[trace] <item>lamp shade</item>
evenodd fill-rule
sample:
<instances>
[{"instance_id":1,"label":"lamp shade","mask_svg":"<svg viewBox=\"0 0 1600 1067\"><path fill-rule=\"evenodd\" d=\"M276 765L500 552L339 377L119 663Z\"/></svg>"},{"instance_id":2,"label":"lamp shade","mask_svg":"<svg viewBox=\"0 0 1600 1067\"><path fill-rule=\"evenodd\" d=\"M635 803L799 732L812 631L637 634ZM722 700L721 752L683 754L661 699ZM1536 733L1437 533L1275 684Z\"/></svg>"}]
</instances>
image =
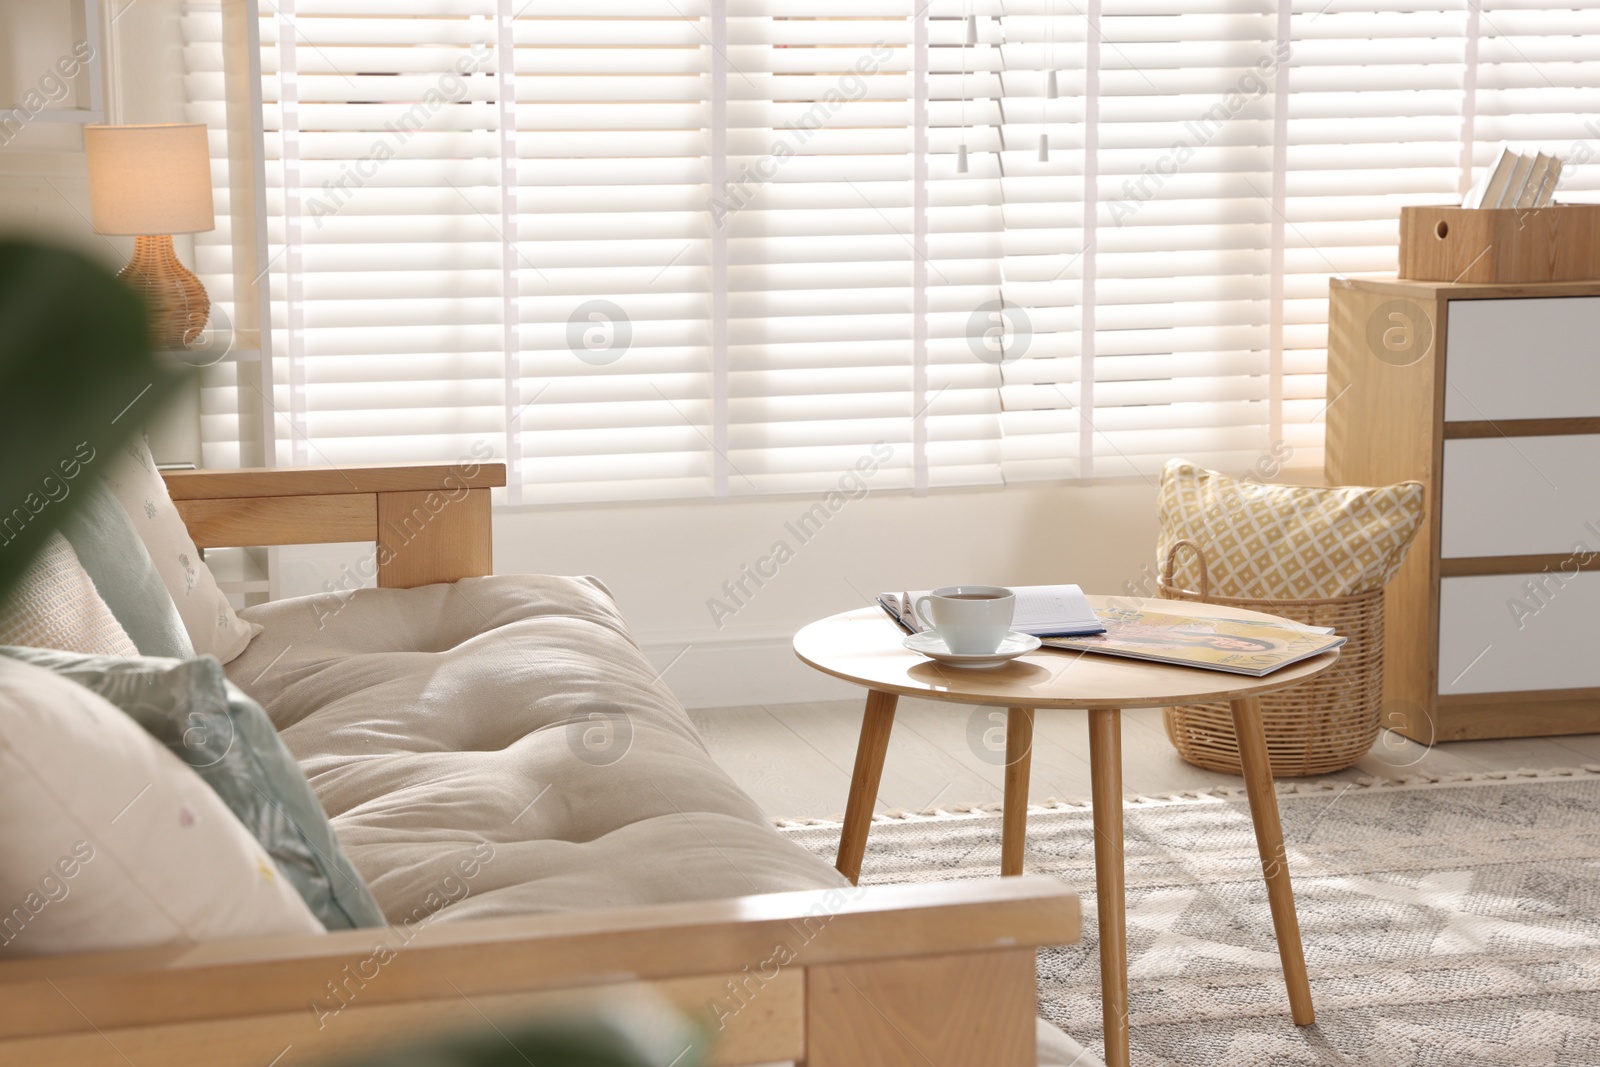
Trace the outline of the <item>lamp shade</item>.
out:
<instances>
[{"instance_id":1,"label":"lamp shade","mask_svg":"<svg viewBox=\"0 0 1600 1067\"><path fill-rule=\"evenodd\" d=\"M84 130L93 228L101 234L145 236L209 231L215 226L207 128L204 124L164 124L156 125L87 125Z\"/></svg>"}]
</instances>

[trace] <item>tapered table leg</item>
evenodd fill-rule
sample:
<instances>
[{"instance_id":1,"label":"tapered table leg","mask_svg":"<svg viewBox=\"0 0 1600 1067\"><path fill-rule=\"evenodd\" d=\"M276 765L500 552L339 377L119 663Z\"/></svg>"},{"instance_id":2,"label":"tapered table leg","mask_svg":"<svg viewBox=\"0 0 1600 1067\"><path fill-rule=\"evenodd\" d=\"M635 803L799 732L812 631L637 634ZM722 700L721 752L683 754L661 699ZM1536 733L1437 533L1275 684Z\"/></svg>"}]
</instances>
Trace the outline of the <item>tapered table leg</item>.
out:
<instances>
[{"instance_id":1,"label":"tapered table leg","mask_svg":"<svg viewBox=\"0 0 1600 1067\"><path fill-rule=\"evenodd\" d=\"M1126 925L1122 778L1119 709L1090 709L1089 730L1098 924L1106 1062L1109 1067L1130 1067L1128 1012Z\"/></svg>"},{"instance_id":2,"label":"tapered table leg","mask_svg":"<svg viewBox=\"0 0 1600 1067\"><path fill-rule=\"evenodd\" d=\"M869 689L835 867L853 884L857 883L892 728L898 695Z\"/></svg>"},{"instance_id":3,"label":"tapered table leg","mask_svg":"<svg viewBox=\"0 0 1600 1067\"><path fill-rule=\"evenodd\" d=\"M1023 874L1026 843L1026 825L1029 789L1034 710L1027 708L1009 708L1008 713L1004 785L1001 872L1003 876Z\"/></svg>"},{"instance_id":4,"label":"tapered table leg","mask_svg":"<svg viewBox=\"0 0 1600 1067\"><path fill-rule=\"evenodd\" d=\"M1294 1022L1299 1026L1314 1023L1314 1013L1278 809L1258 698L1242 698L1231 701L1231 707L1243 773L1266 883L1278 948Z\"/></svg>"}]
</instances>

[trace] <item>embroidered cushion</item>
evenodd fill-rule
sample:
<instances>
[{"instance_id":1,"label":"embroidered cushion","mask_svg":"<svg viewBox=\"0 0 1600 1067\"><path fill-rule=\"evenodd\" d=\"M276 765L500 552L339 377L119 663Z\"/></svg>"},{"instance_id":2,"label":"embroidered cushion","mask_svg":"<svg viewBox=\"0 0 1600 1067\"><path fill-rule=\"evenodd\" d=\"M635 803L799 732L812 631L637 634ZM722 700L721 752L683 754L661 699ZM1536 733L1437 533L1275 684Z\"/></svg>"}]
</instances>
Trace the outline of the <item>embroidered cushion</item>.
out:
<instances>
[{"instance_id":1,"label":"embroidered cushion","mask_svg":"<svg viewBox=\"0 0 1600 1067\"><path fill-rule=\"evenodd\" d=\"M205 565L170 497L144 438L136 435L110 465L106 475L107 485L130 518L180 615L195 655L214 655L225 664L237 656L259 630L240 620Z\"/></svg>"},{"instance_id":2,"label":"embroidered cushion","mask_svg":"<svg viewBox=\"0 0 1600 1067\"><path fill-rule=\"evenodd\" d=\"M132 522L100 478L84 478L75 491L84 495L62 523L61 532L70 543L101 597L143 655L189 659L194 655L184 624Z\"/></svg>"},{"instance_id":3,"label":"embroidered cushion","mask_svg":"<svg viewBox=\"0 0 1600 1067\"><path fill-rule=\"evenodd\" d=\"M0 658L0 846L0 958L171 945L235 938L322 933L322 927L260 846L199 776L118 709L83 687L40 668Z\"/></svg>"},{"instance_id":4,"label":"embroidered cushion","mask_svg":"<svg viewBox=\"0 0 1600 1067\"><path fill-rule=\"evenodd\" d=\"M366 885L345 854L305 776L259 705L225 679L220 663L212 657L184 660L151 657L116 659L23 648L0 648L0 654L42 667L78 683L118 707L201 776L270 855L279 870L327 929L383 926L384 918Z\"/></svg>"}]
</instances>

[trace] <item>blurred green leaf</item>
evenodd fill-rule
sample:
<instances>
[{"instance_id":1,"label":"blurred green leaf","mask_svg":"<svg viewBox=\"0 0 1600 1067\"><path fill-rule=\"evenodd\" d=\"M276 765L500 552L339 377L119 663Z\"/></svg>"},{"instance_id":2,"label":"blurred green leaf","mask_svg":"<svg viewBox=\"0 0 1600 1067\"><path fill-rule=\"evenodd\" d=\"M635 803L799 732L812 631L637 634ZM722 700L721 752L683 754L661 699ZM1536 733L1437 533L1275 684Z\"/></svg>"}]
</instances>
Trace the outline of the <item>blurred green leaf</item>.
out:
<instances>
[{"instance_id":1,"label":"blurred green leaf","mask_svg":"<svg viewBox=\"0 0 1600 1067\"><path fill-rule=\"evenodd\" d=\"M539 1022L516 1027L499 1027L458 1036L426 1040L379 1052L353 1061L340 1061L340 1067L536 1067L697 1067L702 1061L698 1045L653 1056L641 1050L638 1043L607 1022L581 1019L569 1022Z\"/></svg>"},{"instance_id":2,"label":"blurred green leaf","mask_svg":"<svg viewBox=\"0 0 1600 1067\"><path fill-rule=\"evenodd\" d=\"M77 253L32 243L0 241L0 458L0 600L8 594L44 539L76 504L75 481L103 470L122 443L132 435L170 393L182 376L159 364L148 346L145 310L137 296L108 271Z\"/></svg>"}]
</instances>

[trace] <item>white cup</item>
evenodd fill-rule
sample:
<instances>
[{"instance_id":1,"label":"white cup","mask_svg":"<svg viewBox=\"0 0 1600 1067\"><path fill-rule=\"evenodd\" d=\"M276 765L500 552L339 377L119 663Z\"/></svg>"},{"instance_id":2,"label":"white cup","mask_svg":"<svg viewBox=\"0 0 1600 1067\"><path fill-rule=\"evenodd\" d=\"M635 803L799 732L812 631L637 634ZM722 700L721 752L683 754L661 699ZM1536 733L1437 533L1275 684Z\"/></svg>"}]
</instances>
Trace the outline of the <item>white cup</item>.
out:
<instances>
[{"instance_id":1,"label":"white cup","mask_svg":"<svg viewBox=\"0 0 1600 1067\"><path fill-rule=\"evenodd\" d=\"M1016 598L1011 590L1003 587L980 585L944 586L918 599L915 606L916 615L923 624L937 633L952 653L979 655L995 653L1010 630Z\"/></svg>"}]
</instances>

